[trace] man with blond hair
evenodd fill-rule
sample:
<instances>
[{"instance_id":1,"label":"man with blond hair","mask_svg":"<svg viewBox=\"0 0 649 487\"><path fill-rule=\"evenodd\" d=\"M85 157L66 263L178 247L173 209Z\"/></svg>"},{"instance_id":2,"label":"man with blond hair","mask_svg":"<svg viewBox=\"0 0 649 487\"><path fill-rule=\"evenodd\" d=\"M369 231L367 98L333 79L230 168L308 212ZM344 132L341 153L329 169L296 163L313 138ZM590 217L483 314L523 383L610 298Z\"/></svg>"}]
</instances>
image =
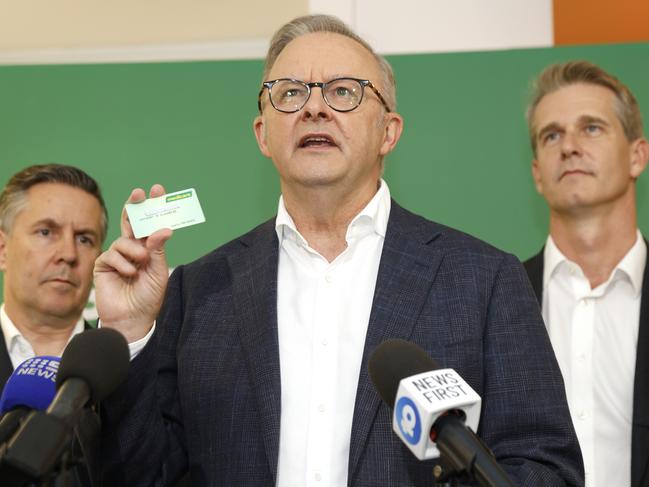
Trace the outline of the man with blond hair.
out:
<instances>
[{"instance_id":1,"label":"man with blond hair","mask_svg":"<svg viewBox=\"0 0 649 487\"><path fill-rule=\"evenodd\" d=\"M103 326L119 329L134 347L144 346L134 359L126 386L104 404L103 472L106 485L170 485L186 471L192 486L263 487L432 486L435 461L419 462L391 430L391 413L368 380L368 355L388 337L416 342L443 366L455 368L483 398L479 433L516 485L581 486L582 467L560 375L530 284L518 260L466 235L410 213L393 201L382 175L384 158L397 145L404 121L397 112L394 80L389 64L339 20L326 16L300 17L281 28L271 42L253 126L260 151L274 162L282 185L277 217L192 263L176 268L168 283L164 244L172 232L163 229L142 240L135 240L128 220L122 219L122 236L99 258L95 269L98 309ZM128 201L141 201L146 193L136 188ZM149 191L153 197L165 192L158 184Z\"/></svg>"},{"instance_id":2,"label":"man with blond hair","mask_svg":"<svg viewBox=\"0 0 649 487\"><path fill-rule=\"evenodd\" d=\"M549 233L544 250L524 263L536 292L556 355L563 374L572 417L582 449L587 487L618 486L649 487L649 268L647 264L647 244L637 227L636 181L646 167L649 156L649 144L644 136L640 111L634 95L623 83L596 65L584 60L548 66L538 77L532 103L528 111L528 125L534 156L532 171L537 190L547 201L550 211Z\"/></svg>"}]
</instances>

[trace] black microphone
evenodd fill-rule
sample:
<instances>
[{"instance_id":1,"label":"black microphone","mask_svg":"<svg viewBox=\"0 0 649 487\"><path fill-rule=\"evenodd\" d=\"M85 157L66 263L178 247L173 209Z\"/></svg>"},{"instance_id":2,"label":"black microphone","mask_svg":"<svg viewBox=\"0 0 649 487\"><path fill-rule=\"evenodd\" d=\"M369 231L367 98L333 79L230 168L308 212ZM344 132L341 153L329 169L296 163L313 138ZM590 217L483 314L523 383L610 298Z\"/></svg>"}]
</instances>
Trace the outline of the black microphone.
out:
<instances>
[{"instance_id":1,"label":"black microphone","mask_svg":"<svg viewBox=\"0 0 649 487\"><path fill-rule=\"evenodd\" d=\"M56 381L58 390L46 412L32 412L11 440L0 448L0 477L14 482L6 485L22 485L27 482L39 480L50 474L60 462L65 452L69 450L75 428L86 406L101 400L110 394L127 378L129 363L129 353L127 344L121 333L105 328L86 331L74 337L67 346L62 356Z\"/></svg>"},{"instance_id":2,"label":"black microphone","mask_svg":"<svg viewBox=\"0 0 649 487\"><path fill-rule=\"evenodd\" d=\"M407 341L392 339L381 343L373 352L368 361L369 375L383 401L393 409L393 430L419 460L441 458L442 465L450 467L451 473L472 476L481 486L498 487L510 487L514 485L508 476L496 461L492 453L468 426L477 429L481 400L478 394L452 369L440 369L438 364L419 347ZM434 469L435 476L441 481L449 473Z\"/></svg>"}]
</instances>

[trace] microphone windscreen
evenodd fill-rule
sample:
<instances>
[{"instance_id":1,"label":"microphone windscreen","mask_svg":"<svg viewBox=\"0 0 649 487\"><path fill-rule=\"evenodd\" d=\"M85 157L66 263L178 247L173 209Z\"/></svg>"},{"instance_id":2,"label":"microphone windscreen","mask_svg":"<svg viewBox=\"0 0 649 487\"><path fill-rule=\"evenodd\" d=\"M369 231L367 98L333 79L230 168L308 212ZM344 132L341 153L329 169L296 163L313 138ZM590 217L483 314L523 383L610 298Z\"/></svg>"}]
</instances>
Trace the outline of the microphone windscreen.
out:
<instances>
[{"instance_id":1,"label":"microphone windscreen","mask_svg":"<svg viewBox=\"0 0 649 487\"><path fill-rule=\"evenodd\" d=\"M50 404L56 392L56 378L60 360L58 357L48 356L37 356L24 361L15 369L5 384L0 401L0 415L21 406L37 410L45 410Z\"/></svg>"},{"instance_id":2,"label":"microphone windscreen","mask_svg":"<svg viewBox=\"0 0 649 487\"><path fill-rule=\"evenodd\" d=\"M369 374L375 388L384 402L393 408L400 381L404 378L425 372L436 370L440 366L423 349L408 341L397 339L390 339L381 343L371 354L368 363Z\"/></svg>"},{"instance_id":3,"label":"microphone windscreen","mask_svg":"<svg viewBox=\"0 0 649 487\"><path fill-rule=\"evenodd\" d=\"M57 388L61 386L66 379L77 378L84 380L90 387L92 401L100 401L113 392L127 377L130 357L128 346L124 337L115 330L106 328L88 330L75 336L68 344L61 358L61 362L56 382Z\"/></svg>"}]
</instances>

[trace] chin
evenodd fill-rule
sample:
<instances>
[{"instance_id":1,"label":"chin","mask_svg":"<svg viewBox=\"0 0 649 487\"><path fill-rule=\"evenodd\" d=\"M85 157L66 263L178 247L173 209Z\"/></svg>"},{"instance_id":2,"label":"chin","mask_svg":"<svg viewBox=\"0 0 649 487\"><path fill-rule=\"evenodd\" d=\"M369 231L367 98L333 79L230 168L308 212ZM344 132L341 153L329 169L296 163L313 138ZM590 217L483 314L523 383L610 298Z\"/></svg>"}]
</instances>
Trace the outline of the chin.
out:
<instances>
[{"instance_id":1,"label":"chin","mask_svg":"<svg viewBox=\"0 0 649 487\"><path fill-rule=\"evenodd\" d=\"M318 173L316 174L301 175L300 177L294 179L298 184L304 187L311 188L315 188L325 186L330 186L339 183L343 178L340 174L324 173Z\"/></svg>"}]
</instances>

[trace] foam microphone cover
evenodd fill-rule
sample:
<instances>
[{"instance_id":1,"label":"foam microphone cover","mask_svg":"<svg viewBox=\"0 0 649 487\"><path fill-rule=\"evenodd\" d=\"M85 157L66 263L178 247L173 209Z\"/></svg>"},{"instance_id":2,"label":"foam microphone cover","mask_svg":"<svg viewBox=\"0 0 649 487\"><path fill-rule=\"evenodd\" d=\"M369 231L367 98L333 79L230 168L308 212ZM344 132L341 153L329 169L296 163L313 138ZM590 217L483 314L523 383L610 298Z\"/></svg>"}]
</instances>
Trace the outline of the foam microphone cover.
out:
<instances>
[{"instance_id":1,"label":"foam microphone cover","mask_svg":"<svg viewBox=\"0 0 649 487\"><path fill-rule=\"evenodd\" d=\"M91 391L91 400L95 402L100 401L113 392L121 383L125 381L128 373L130 355L126 340L119 332L108 328L100 328L86 331L75 336L67 346L62 356L56 383L58 389L68 378L78 378L84 380L88 385Z\"/></svg>"},{"instance_id":2,"label":"foam microphone cover","mask_svg":"<svg viewBox=\"0 0 649 487\"><path fill-rule=\"evenodd\" d=\"M416 375L420 373L436 370L440 366L425 351L413 343L399 339L390 339L381 343L372 353L368 362L369 375L376 389L383 401L393 408L400 381L404 378Z\"/></svg>"}]
</instances>

